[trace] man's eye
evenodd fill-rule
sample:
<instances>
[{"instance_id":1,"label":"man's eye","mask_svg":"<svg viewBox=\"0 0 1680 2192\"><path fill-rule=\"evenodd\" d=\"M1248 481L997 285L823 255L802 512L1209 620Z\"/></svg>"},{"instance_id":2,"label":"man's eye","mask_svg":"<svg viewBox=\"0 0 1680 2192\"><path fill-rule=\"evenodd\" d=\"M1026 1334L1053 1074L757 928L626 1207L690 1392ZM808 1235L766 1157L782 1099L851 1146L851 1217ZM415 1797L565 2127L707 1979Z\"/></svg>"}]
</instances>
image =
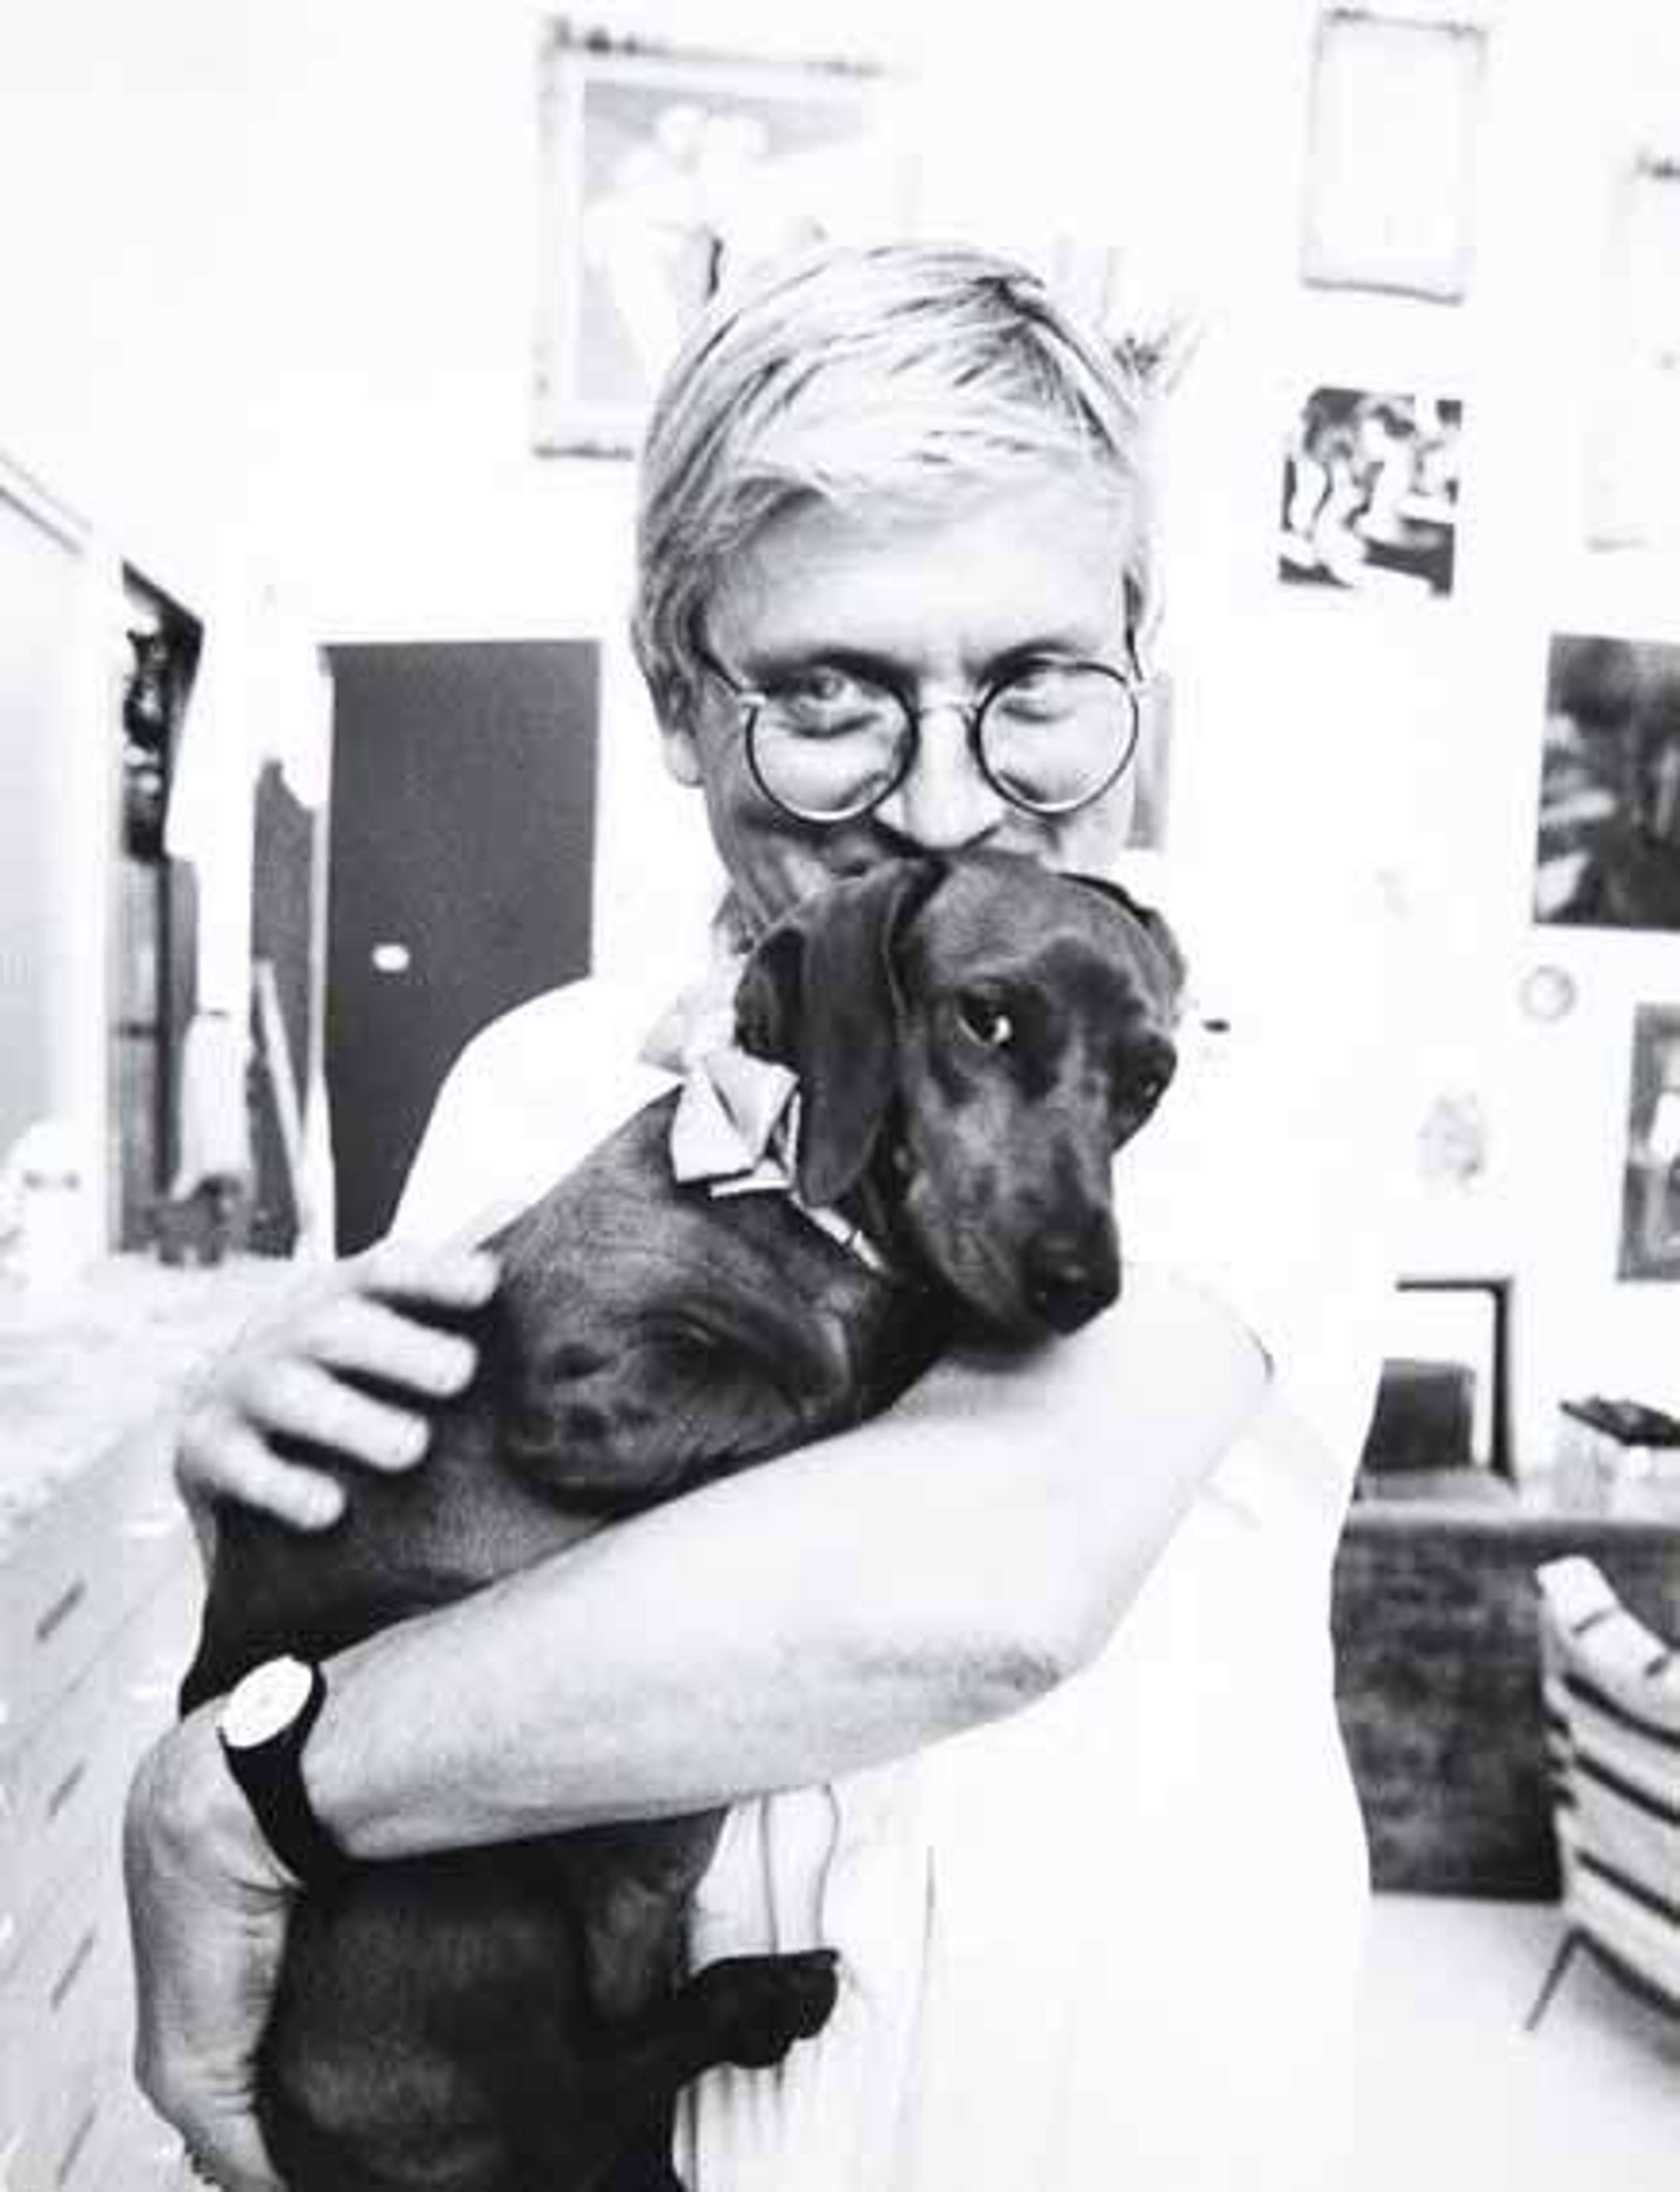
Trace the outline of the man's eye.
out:
<instances>
[{"instance_id":1,"label":"man's eye","mask_svg":"<svg viewBox=\"0 0 1680 2192\"><path fill-rule=\"evenodd\" d=\"M777 677L766 686L766 700L777 714L799 728L832 729L868 720L892 704L880 688L834 665L814 664Z\"/></svg>"},{"instance_id":2,"label":"man's eye","mask_svg":"<svg viewBox=\"0 0 1680 2192\"><path fill-rule=\"evenodd\" d=\"M1081 683L1077 671L1065 664L1046 660L1024 665L996 690L991 705L994 711L1021 722L1057 721L1079 704Z\"/></svg>"},{"instance_id":3,"label":"man's eye","mask_svg":"<svg viewBox=\"0 0 1680 2192\"><path fill-rule=\"evenodd\" d=\"M958 996L955 1005L959 1024L968 1038L987 1048L1005 1048L1012 1040L1016 1030L1009 1013L995 1001L971 992Z\"/></svg>"},{"instance_id":4,"label":"man's eye","mask_svg":"<svg viewBox=\"0 0 1680 2192\"><path fill-rule=\"evenodd\" d=\"M856 689L857 681L844 671L832 665L818 664L804 668L779 681L775 688L777 697L805 699L818 704L846 698Z\"/></svg>"}]
</instances>

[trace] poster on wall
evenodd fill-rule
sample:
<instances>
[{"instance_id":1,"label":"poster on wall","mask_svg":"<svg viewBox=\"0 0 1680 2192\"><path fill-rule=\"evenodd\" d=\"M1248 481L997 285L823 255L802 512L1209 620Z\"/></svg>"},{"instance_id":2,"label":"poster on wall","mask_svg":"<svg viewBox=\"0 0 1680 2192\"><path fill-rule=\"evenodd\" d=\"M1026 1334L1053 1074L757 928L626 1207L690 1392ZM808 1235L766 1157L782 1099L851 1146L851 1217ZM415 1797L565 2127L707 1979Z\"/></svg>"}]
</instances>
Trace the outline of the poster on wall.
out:
<instances>
[{"instance_id":1,"label":"poster on wall","mask_svg":"<svg viewBox=\"0 0 1680 2192\"><path fill-rule=\"evenodd\" d=\"M1462 405L1458 400L1324 385L1312 390L1297 414L1284 453L1279 574L1291 584L1441 597L1450 594L1454 576Z\"/></svg>"},{"instance_id":2,"label":"poster on wall","mask_svg":"<svg viewBox=\"0 0 1680 2192\"><path fill-rule=\"evenodd\" d=\"M1662 549L1680 545L1680 158L1647 155L1636 160L1617 193L1605 270L1605 297L1600 319L1603 345L1589 482L1589 538L1594 547Z\"/></svg>"},{"instance_id":3,"label":"poster on wall","mask_svg":"<svg viewBox=\"0 0 1680 2192\"><path fill-rule=\"evenodd\" d=\"M1540 922L1649 930L1680 930L1680 645L1599 635L1557 634L1551 640L1548 659L1533 911Z\"/></svg>"},{"instance_id":4,"label":"poster on wall","mask_svg":"<svg viewBox=\"0 0 1680 2192\"><path fill-rule=\"evenodd\" d=\"M899 128L894 83L880 71L857 64L751 60L672 50L579 33L559 21L548 26L539 57L542 197L539 222L541 288L536 362L534 439L538 452L624 454L635 447L650 397L686 331L711 297L780 257L830 241L866 240L908 228L914 171Z\"/></svg>"},{"instance_id":5,"label":"poster on wall","mask_svg":"<svg viewBox=\"0 0 1680 2192\"><path fill-rule=\"evenodd\" d=\"M1624 1279L1680 1281L1680 1007L1646 1005L1635 1012L1618 1276Z\"/></svg>"},{"instance_id":6,"label":"poster on wall","mask_svg":"<svg viewBox=\"0 0 1680 2192\"><path fill-rule=\"evenodd\" d=\"M1470 281L1477 152L1486 38L1479 25L1358 7L1330 7L1320 19L1314 55L1301 260L1301 278L1311 284L1392 291L1446 303L1464 297Z\"/></svg>"}]
</instances>

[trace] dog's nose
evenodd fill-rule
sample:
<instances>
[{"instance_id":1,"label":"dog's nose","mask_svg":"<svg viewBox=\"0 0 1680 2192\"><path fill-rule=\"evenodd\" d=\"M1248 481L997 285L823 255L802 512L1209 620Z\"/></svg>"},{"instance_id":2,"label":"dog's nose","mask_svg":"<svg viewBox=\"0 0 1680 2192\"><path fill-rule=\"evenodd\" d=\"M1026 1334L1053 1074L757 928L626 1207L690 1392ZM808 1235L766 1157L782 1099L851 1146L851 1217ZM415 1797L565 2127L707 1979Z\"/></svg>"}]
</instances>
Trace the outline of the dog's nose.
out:
<instances>
[{"instance_id":1,"label":"dog's nose","mask_svg":"<svg viewBox=\"0 0 1680 2192\"><path fill-rule=\"evenodd\" d=\"M1052 1331L1071 1333L1113 1301L1119 1292L1119 1263L1118 1245L1112 1224L1099 1219L1084 1226L1056 1228L1039 1236L1028 1261L1025 1276L1028 1299L1034 1313Z\"/></svg>"}]
</instances>

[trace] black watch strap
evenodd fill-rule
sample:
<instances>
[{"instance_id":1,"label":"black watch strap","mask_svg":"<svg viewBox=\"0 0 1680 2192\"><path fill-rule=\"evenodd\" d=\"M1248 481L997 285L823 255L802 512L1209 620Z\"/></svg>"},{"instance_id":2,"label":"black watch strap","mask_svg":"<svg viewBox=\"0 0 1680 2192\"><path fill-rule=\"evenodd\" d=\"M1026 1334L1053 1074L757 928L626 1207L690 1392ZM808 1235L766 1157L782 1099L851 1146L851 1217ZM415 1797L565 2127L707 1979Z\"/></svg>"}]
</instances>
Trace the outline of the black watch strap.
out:
<instances>
[{"instance_id":1,"label":"black watch strap","mask_svg":"<svg viewBox=\"0 0 1680 2192\"><path fill-rule=\"evenodd\" d=\"M302 1752L327 1698L327 1681L319 1666L287 1657L265 1663L248 1674L231 1693L220 1717L219 1731L224 1755L273 1852L305 1888L320 1888L341 1877L351 1860L313 1809L302 1772Z\"/></svg>"}]
</instances>

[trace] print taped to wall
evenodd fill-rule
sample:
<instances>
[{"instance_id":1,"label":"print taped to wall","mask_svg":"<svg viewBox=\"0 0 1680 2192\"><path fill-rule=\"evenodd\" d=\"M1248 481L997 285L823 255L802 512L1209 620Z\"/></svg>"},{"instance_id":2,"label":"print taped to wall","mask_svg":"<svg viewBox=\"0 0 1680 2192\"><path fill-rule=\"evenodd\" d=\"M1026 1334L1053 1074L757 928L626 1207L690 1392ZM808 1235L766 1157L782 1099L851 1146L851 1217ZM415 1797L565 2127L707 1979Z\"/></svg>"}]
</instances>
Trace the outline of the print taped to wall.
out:
<instances>
[{"instance_id":1,"label":"print taped to wall","mask_svg":"<svg viewBox=\"0 0 1680 2192\"><path fill-rule=\"evenodd\" d=\"M876 71L851 64L758 61L669 51L578 33L561 22L550 26L539 60L542 146L541 311L537 356L535 442L541 452L624 453L636 446L648 401L686 329L710 298L775 260L827 242L865 241L908 230L913 170L898 129L891 81Z\"/></svg>"},{"instance_id":2,"label":"print taped to wall","mask_svg":"<svg viewBox=\"0 0 1680 2192\"><path fill-rule=\"evenodd\" d=\"M1605 271L1605 294L1599 318L1600 362L1589 483L1589 534L1598 547L1668 549L1680 545L1680 158L1644 155L1637 159L1618 191Z\"/></svg>"},{"instance_id":3,"label":"print taped to wall","mask_svg":"<svg viewBox=\"0 0 1680 2192\"><path fill-rule=\"evenodd\" d=\"M1542 922L1654 930L1680 930L1680 646L1603 636L1558 634L1550 642L1534 903L1535 917Z\"/></svg>"},{"instance_id":4,"label":"print taped to wall","mask_svg":"<svg viewBox=\"0 0 1680 2192\"><path fill-rule=\"evenodd\" d=\"M1298 414L1285 454L1279 574L1288 582L1398 594L1447 596L1453 587L1462 407L1461 402L1335 386L1313 389Z\"/></svg>"},{"instance_id":5,"label":"print taped to wall","mask_svg":"<svg viewBox=\"0 0 1680 2192\"><path fill-rule=\"evenodd\" d=\"M1619 1276L1625 1279L1680 1281L1680 1008L1648 1005L1636 1010L1628 1116Z\"/></svg>"},{"instance_id":6,"label":"print taped to wall","mask_svg":"<svg viewBox=\"0 0 1680 2192\"><path fill-rule=\"evenodd\" d=\"M1386 290L1450 304L1464 298L1470 283L1486 36L1478 23L1420 19L1414 11L1364 6L1326 8L1318 25L1314 56L1301 257L1301 278L1312 284Z\"/></svg>"}]
</instances>

